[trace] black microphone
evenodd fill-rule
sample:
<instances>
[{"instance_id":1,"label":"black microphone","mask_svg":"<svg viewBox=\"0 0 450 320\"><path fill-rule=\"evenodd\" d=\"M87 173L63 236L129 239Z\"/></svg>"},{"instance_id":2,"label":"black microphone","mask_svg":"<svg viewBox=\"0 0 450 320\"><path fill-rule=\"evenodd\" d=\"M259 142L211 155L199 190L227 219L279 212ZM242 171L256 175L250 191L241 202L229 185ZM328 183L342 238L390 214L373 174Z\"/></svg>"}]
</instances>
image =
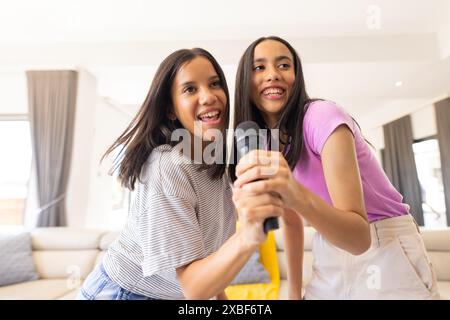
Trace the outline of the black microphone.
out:
<instances>
[{"instance_id":1,"label":"black microphone","mask_svg":"<svg viewBox=\"0 0 450 320\"><path fill-rule=\"evenodd\" d=\"M253 150L257 150L264 142L264 138L261 134L258 124L252 121L246 121L241 123L237 126L235 134L236 139L237 163L242 158L248 153ZM265 220L263 227L265 233L271 230L279 229L279 225L277 217L270 217Z\"/></svg>"}]
</instances>

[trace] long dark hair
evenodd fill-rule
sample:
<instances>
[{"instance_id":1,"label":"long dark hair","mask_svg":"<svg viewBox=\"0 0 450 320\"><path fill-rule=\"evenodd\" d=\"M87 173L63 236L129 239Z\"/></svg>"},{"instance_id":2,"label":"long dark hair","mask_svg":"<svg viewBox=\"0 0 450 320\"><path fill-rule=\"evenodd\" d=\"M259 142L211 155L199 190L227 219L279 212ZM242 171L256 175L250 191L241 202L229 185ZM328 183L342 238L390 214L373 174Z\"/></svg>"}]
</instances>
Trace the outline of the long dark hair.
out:
<instances>
[{"instance_id":1,"label":"long dark hair","mask_svg":"<svg viewBox=\"0 0 450 320\"><path fill-rule=\"evenodd\" d=\"M171 141L172 132L183 127L178 120L171 120L167 117L173 109L173 104L171 96L171 90L175 76L182 65L199 56L206 58L213 66L219 78L227 99L225 114L225 125L228 126L229 116L229 94L228 89L223 71L213 56L205 50L200 48L182 49L174 52L164 59L157 70L146 98L138 113L124 131L107 150L103 156L102 160L116 149L120 150L114 161L112 171L118 170L118 177L122 185L134 191L136 181L140 181L140 176L142 168L153 149L161 145L168 144L173 146L179 142ZM209 167L213 179L222 177L226 168L226 164L214 164Z\"/></svg>"},{"instance_id":2,"label":"long dark hair","mask_svg":"<svg viewBox=\"0 0 450 320\"><path fill-rule=\"evenodd\" d=\"M256 107L251 99L251 82L255 47L260 43L266 40L272 40L277 41L285 45L292 54L294 61L295 81L292 88L292 92L281 114L277 127L280 131L280 139L282 139L282 134L286 134L291 141L280 141L284 144L291 143L285 157L291 169L293 169L298 161L303 147L303 119L309 103L319 99L310 99L306 90L302 67L300 59L294 48L285 40L275 36L269 37L262 37L253 42L246 50L240 60L237 72L236 80L234 121L235 127L240 123L244 121L255 121L262 128L267 128L266 124L259 109ZM230 174L233 180L235 179L235 165L230 164Z\"/></svg>"}]
</instances>

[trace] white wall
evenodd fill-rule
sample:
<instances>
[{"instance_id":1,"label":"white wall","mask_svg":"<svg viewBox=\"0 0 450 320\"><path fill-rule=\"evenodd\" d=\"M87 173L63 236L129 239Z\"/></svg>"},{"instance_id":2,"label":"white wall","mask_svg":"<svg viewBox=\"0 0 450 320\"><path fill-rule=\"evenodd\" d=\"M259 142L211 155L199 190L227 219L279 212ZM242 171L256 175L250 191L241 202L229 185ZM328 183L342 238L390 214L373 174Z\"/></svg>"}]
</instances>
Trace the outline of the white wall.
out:
<instances>
[{"instance_id":1,"label":"white wall","mask_svg":"<svg viewBox=\"0 0 450 320\"><path fill-rule=\"evenodd\" d=\"M76 227L109 228L110 229L119 227L125 215L117 216L112 211L112 198L114 178L107 174L112 163L109 158L100 164L100 159L106 150L126 127L131 119L130 115L120 110L104 99L97 95L97 79L85 70L79 69L79 76L76 117L71 168L66 203L68 225Z\"/></svg>"},{"instance_id":2,"label":"white wall","mask_svg":"<svg viewBox=\"0 0 450 320\"><path fill-rule=\"evenodd\" d=\"M24 72L19 72L15 70L10 71L4 71L0 72L0 87L1 93L0 114L28 114L28 102L27 93L26 76Z\"/></svg>"},{"instance_id":3,"label":"white wall","mask_svg":"<svg viewBox=\"0 0 450 320\"><path fill-rule=\"evenodd\" d=\"M439 29L437 36L439 43L439 48L441 60L450 57L450 2L445 0L443 10L439 13L442 17L442 24Z\"/></svg>"},{"instance_id":4,"label":"white wall","mask_svg":"<svg viewBox=\"0 0 450 320\"><path fill-rule=\"evenodd\" d=\"M410 113L412 126L413 136L414 139L419 139L428 137L437 134L435 114L434 105L428 105L415 111ZM381 125L374 128L365 130L363 129L363 133L366 138L373 144L378 151L385 147L384 140L384 135L382 125ZM391 119L384 123L388 123L396 119ZM411 107L414 109L414 106Z\"/></svg>"},{"instance_id":5,"label":"white wall","mask_svg":"<svg viewBox=\"0 0 450 320\"><path fill-rule=\"evenodd\" d=\"M413 133L413 139L420 139L428 137L437 134L436 122L434 105L429 105L415 112L411 116L412 127Z\"/></svg>"},{"instance_id":6,"label":"white wall","mask_svg":"<svg viewBox=\"0 0 450 320\"><path fill-rule=\"evenodd\" d=\"M93 147L90 168L89 200L87 206L87 214L85 222L85 226L90 227L108 229L118 229L123 224L127 212L113 211L113 188L115 178L108 174L113 160L110 156L100 163L101 158L107 149L124 130L131 120L130 116L102 98L98 98L95 113L95 120L93 140Z\"/></svg>"},{"instance_id":7,"label":"white wall","mask_svg":"<svg viewBox=\"0 0 450 320\"><path fill-rule=\"evenodd\" d=\"M368 130L364 130L364 128L362 128L362 132L365 138L378 150L380 150L384 148L384 138L383 129L382 127L379 127Z\"/></svg>"},{"instance_id":8,"label":"white wall","mask_svg":"<svg viewBox=\"0 0 450 320\"><path fill-rule=\"evenodd\" d=\"M97 81L95 77L83 69L79 69L75 120L71 166L69 179L66 196L67 222L69 226L84 226L88 207L90 179L91 162L93 151L93 142L95 118L95 109L97 101Z\"/></svg>"}]
</instances>

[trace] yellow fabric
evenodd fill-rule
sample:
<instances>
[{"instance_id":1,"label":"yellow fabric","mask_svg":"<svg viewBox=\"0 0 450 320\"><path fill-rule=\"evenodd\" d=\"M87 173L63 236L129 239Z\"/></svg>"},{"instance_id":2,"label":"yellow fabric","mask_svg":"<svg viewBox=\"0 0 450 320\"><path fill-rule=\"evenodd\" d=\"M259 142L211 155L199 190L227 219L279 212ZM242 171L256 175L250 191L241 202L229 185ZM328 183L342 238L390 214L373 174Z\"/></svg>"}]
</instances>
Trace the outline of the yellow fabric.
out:
<instances>
[{"instance_id":1,"label":"yellow fabric","mask_svg":"<svg viewBox=\"0 0 450 320\"><path fill-rule=\"evenodd\" d=\"M229 300L277 300L279 295L280 277L276 251L276 245L273 231L270 231L265 242L260 247L260 254L261 262L265 268L269 273L271 281L270 283L242 284L228 286L225 291Z\"/></svg>"}]
</instances>

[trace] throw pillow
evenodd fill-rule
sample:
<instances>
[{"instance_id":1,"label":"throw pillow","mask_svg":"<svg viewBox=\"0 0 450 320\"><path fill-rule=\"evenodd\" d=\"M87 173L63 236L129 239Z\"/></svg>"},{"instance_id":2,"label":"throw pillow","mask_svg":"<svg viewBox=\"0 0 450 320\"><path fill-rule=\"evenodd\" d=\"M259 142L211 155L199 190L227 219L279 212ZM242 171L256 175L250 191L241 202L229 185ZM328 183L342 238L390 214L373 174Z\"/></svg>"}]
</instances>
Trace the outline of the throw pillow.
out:
<instances>
[{"instance_id":1,"label":"throw pillow","mask_svg":"<svg viewBox=\"0 0 450 320\"><path fill-rule=\"evenodd\" d=\"M260 261L260 255L258 250L250 258L246 264L243 268L231 283L231 285L240 284L263 283L270 283L270 277L268 271L264 267Z\"/></svg>"},{"instance_id":2,"label":"throw pillow","mask_svg":"<svg viewBox=\"0 0 450 320\"><path fill-rule=\"evenodd\" d=\"M259 251L261 263L268 272L270 277L270 283L261 283L243 284L231 285L226 288L225 292L229 300L275 300L279 298L280 276L277 257L276 243L273 230L268 233L267 240L261 245Z\"/></svg>"},{"instance_id":3,"label":"throw pillow","mask_svg":"<svg viewBox=\"0 0 450 320\"><path fill-rule=\"evenodd\" d=\"M0 286L4 286L22 282L34 280L38 279L32 255L31 242L31 235L27 232L17 233L19 234L1 233L0 236Z\"/></svg>"}]
</instances>

